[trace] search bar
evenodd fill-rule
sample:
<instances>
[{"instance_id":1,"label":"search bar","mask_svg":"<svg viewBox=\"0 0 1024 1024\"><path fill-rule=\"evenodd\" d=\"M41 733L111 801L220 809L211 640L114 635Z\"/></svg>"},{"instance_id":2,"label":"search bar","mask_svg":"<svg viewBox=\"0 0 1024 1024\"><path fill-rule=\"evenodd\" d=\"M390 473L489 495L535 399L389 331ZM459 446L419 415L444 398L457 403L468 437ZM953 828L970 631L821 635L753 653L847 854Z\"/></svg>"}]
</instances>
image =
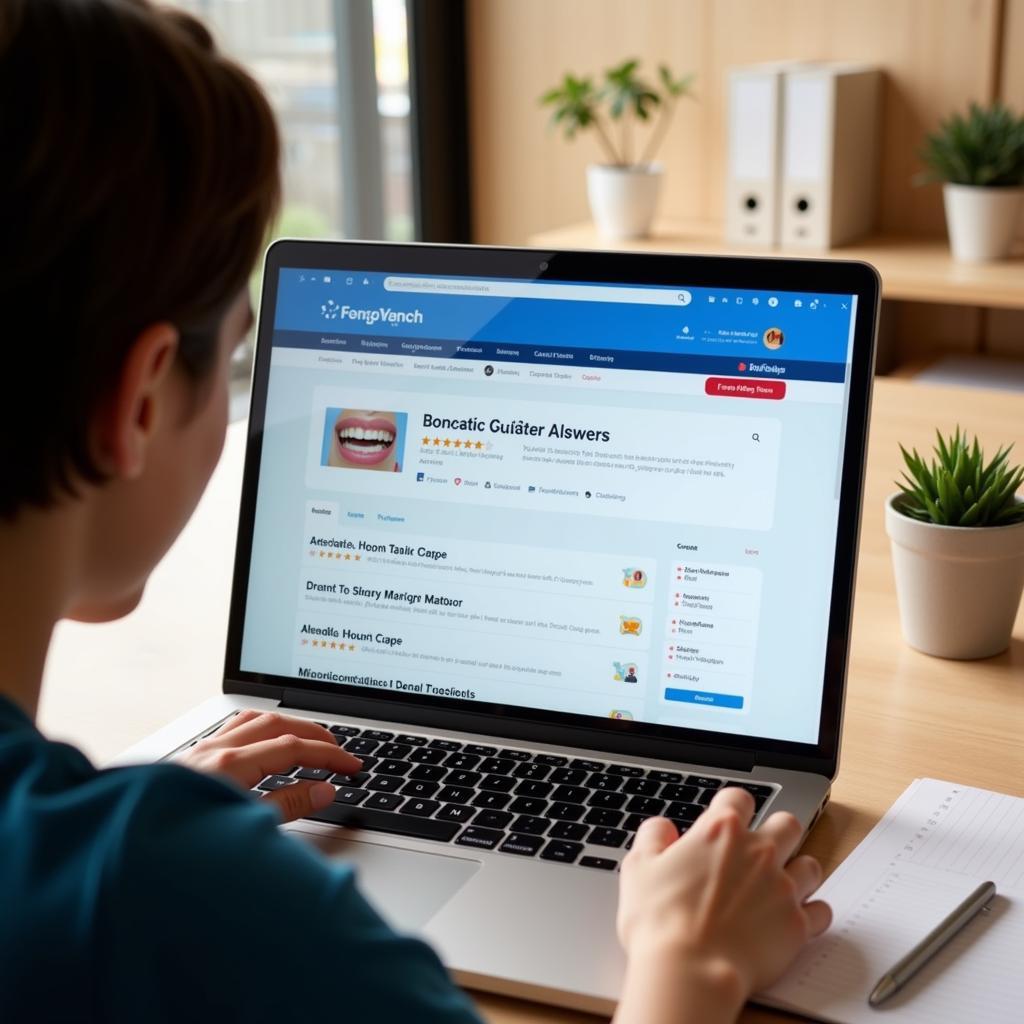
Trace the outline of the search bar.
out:
<instances>
[{"instance_id":1,"label":"search bar","mask_svg":"<svg viewBox=\"0 0 1024 1024\"><path fill-rule=\"evenodd\" d=\"M388 276L384 280L384 289L391 292L447 295L461 295L503 298L525 298L554 300L686 306L692 301L691 293L683 289L663 289L511 281Z\"/></svg>"}]
</instances>

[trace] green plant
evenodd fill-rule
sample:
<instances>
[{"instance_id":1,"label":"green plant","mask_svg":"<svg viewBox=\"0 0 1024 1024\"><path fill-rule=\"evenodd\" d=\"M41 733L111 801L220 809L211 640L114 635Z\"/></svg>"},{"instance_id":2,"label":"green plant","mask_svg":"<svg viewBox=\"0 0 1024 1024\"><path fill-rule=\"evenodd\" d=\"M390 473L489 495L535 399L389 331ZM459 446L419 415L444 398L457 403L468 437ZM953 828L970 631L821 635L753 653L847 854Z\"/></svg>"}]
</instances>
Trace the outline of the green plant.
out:
<instances>
[{"instance_id":1,"label":"green plant","mask_svg":"<svg viewBox=\"0 0 1024 1024\"><path fill-rule=\"evenodd\" d=\"M940 123L939 131L927 136L925 146L920 155L927 170L919 177L920 182L939 181L965 185L993 187L1014 187L1024 184L1024 117L1020 117L998 102L987 108L972 102L966 115L956 113Z\"/></svg>"},{"instance_id":2,"label":"green plant","mask_svg":"<svg viewBox=\"0 0 1024 1024\"><path fill-rule=\"evenodd\" d=\"M692 94L693 75L674 78L666 64L659 65L657 86L650 84L639 76L639 61L630 59L605 71L602 85L596 85L590 76L580 78L568 72L564 75L561 83L544 93L540 99L542 105L553 107L552 125L562 130L565 137L571 140L582 130L593 129L610 163L616 166L644 165L652 160L663 140L679 99ZM634 160L634 129L637 124L647 124L653 122L653 128L638 158ZM612 139L611 123L619 124L619 144Z\"/></svg>"},{"instance_id":3,"label":"green plant","mask_svg":"<svg viewBox=\"0 0 1024 1024\"><path fill-rule=\"evenodd\" d=\"M910 518L941 525L968 527L1004 526L1024 521L1024 501L1017 501L1016 493L1024 478L1024 464L1010 469L1008 461L1012 445L1000 449L988 464L976 436L971 442L958 426L955 433L947 438L937 431L937 443L929 464L915 450L909 452L900 444L900 448L909 473L903 473L903 482L897 481L901 493L895 503L897 510Z\"/></svg>"}]
</instances>

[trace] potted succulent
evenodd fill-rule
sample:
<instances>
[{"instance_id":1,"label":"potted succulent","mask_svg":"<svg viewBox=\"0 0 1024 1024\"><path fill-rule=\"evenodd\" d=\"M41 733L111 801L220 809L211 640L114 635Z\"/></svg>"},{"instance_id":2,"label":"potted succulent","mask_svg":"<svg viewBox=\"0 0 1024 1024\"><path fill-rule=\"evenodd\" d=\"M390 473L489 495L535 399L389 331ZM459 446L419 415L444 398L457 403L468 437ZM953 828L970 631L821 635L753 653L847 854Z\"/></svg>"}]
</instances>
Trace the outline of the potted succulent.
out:
<instances>
[{"instance_id":1,"label":"potted succulent","mask_svg":"<svg viewBox=\"0 0 1024 1024\"><path fill-rule=\"evenodd\" d=\"M568 72L560 84L543 94L540 103L553 108L552 123L571 141L580 131L593 130L607 161L587 166L588 197L595 221L601 233L611 238L639 238L648 232L657 201L664 168L653 160L666 134L679 99L691 94L692 74L675 79L666 65L659 66L656 86L639 77L639 61L630 59L605 71L602 84L596 86L590 76L579 78ZM637 147L637 129L642 125L650 126L643 147Z\"/></svg>"},{"instance_id":2,"label":"potted succulent","mask_svg":"<svg viewBox=\"0 0 1024 1024\"><path fill-rule=\"evenodd\" d=\"M921 156L927 168L920 181L943 181L945 210L953 257L958 261L975 263L1005 258L1010 251L1024 193L1024 120L998 102L987 108L972 102L967 115L955 114L941 123L938 131L928 136Z\"/></svg>"},{"instance_id":3,"label":"potted succulent","mask_svg":"<svg viewBox=\"0 0 1024 1024\"><path fill-rule=\"evenodd\" d=\"M902 630L909 645L935 656L960 659L985 658L1007 649L1024 585L1024 500L1016 494L1024 478L1024 466L1009 466L1010 447L1000 448L988 462L976 438L971 441L958 429L946 439L939 432L931 461L900 446L907 470L886 505L886 527L891 543Z\"/></svg>"}]
</instances>

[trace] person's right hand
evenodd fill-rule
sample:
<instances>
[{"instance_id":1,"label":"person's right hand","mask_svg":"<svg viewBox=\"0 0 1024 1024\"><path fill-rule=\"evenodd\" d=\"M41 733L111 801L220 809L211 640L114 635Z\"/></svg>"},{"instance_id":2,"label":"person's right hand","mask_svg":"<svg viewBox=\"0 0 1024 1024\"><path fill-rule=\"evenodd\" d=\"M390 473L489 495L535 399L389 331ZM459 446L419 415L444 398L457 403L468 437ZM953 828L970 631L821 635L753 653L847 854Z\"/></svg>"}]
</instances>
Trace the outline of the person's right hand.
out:
<instances>
[{"instance_id":1,"label":"person's right hand","mask_svg":"<svg viewBox=\"0 0 1024 1024\"><path fill-rule=\"evenodd\" d=\"M824 932L831 920L831 909L821 901L807 902L823 877L819 863L807 855L790 860L803 834L798 820L788 813L773 814L755 833L748 830L755 808L749 793L735 787L719 792L691 829L681 837L666 818L650 819L642 824L621 869L618 933L631 964L635 958L674 965L681 976L726 978L741 1001L778 979L810 938ZM660 1018L653 1005L644 1019Z\"/></svg>"}]
</instances>

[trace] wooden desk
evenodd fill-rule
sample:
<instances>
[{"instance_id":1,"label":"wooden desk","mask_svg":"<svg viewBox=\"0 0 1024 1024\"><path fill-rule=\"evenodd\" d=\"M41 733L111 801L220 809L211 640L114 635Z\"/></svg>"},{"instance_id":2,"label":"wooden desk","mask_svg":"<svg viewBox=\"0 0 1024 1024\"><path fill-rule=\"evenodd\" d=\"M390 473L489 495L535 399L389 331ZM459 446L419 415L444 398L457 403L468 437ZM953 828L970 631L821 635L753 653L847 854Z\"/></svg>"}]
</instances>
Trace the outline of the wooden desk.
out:
<instances>
[{"instance_id":1,"label":"wooden desk","mask_svg":"<svg viewBox=\"0 0 1024 1024\"><path fill-rule=\"evenodd\" d=\"M948 430L958 423L979 434L985 446L1014 441L1019 458L1024 458L1024 397L1004 392L932 388L901 380L879 379L876 384L842 762L832 801L805 847L831 870L844 858L912 779L926 774L1024 796L1024 608L1018 617L1013 644L1007 653L980 663L938 661L911 650L901 641L882 508L899 468L898 441L921 448L929 445L935 425ZM70 738L98 758L108 757L219 689L243 438L235 426L212 485L192 522L155 574L141 607L123 622L100 626L62 625L48 665L40 725L52 735ZM478 1003L492 1024L583 1024L600 1018L481 994ZM747 1023L784 1019L784 1015L749 1007L742 1019Z\"/></svg>"}]
</instances>

